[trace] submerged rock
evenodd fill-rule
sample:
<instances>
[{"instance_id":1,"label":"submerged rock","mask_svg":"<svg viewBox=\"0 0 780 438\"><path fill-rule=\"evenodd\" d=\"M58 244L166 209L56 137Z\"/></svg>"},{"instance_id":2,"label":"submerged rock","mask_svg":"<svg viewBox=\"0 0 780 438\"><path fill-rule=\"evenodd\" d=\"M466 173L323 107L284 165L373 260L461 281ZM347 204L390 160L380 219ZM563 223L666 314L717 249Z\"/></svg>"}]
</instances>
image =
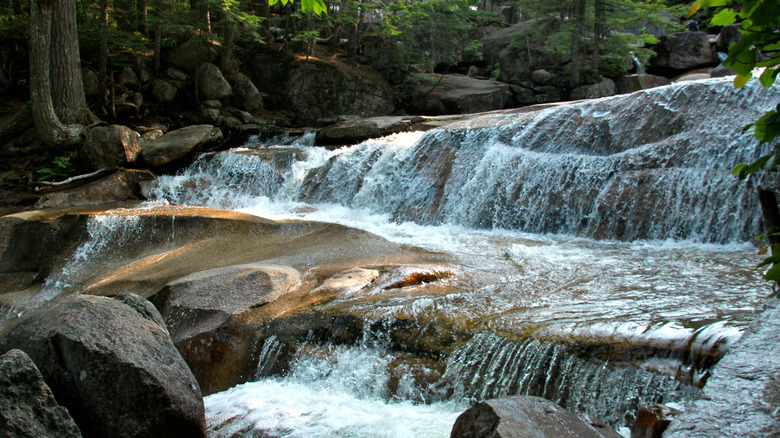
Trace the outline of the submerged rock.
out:
<instances>
[{"instance_id":1,"label":"submerged rock","mask_svg":"<svg viewBox=\"0 0 780 438\"><path fill-rule=\"evenodd\" d=\"M15 348L0 356L0 436L12 438L28 438L51 437L74 438L82 436L76 424L66 409L58 404L53 395L50 388L46 385L40 372L27 354Z\"/></svg>"},{"instance_id":2,"label":"submerged rock","mask_svg":"<svg viewBox=\"0 0 780 438\"><path fill-rule=\"evenodd\" d=\"M545 437L554 438L617 438L622 436L607 426L597 428L584 421L574 414L543 398L530 396L521 396L487 400L474 405L458 417L451 432L450 438L519 438L530 437L541 438Z\"/></svg>"},{"instance_id":3,"label":"submerged rock","mask_svg":"<svg viewBox=\"0 0 780 438\"><path fill-rule=\"evenodd\" d=\"M18 348L27 352L37 365L58 401L68 409L85 437L121 437L204 436L205 422L203 400L198 384L170 340L162 318L150 303L133 294L125 294L116 299L81 296L69 299L23 318L0 339L2 349Z\"/></svg>"}]
</instances>

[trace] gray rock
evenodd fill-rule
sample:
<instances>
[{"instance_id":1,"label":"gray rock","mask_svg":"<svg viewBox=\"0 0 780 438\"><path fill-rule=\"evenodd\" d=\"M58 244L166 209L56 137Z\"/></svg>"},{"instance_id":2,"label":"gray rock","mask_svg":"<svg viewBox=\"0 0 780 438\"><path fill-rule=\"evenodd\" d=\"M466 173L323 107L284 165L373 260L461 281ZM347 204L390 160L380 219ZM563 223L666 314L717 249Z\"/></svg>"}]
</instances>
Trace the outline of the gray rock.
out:
<instances>
[{"instance_id":1,"label":"gray rock","mask_svg":"<svg viewBox=\"0 0 780 438\"><path fill-rule=\"evenodd\" d=\"M67 408L85 437L122 437L205 436L205 420L202 396L196 381L172 343L156 311L137 296L126 294L120 300L91 296L77 296L29 315L12 327L0 341L3 348L20 348L27 352L37 365L58 401Z\"/></svg>"},{"instance_id":2,"label":"gray rock","mask_svg":"<svg viewBox=\"0 0 780 438\"><path fill-rule=\"evenodd\" d=\"M202 100L201 103L203 107L213 109L220 109L223 107L222 103L218 100Z\"/></svg>"},{"instance_id":3,"label":"gray rock","mask_svg":"<svg viewBox=\"0 0 780 438\"><path fill-rule=\"evenodd\" d=\"M740 39L742 35L740 29L742 24L736 23L723 27L717 37L715 44L718 50L722 52L728 52L730 45L736 42Z\"/></svg>"},{"instance_id":4,"label":"gray rock","mask_svg":"<svg viewBox=\"0 0 780 438\"><path fill-rule=\"evenodd\" d=\"M154 168L159 167L173 163L185 157L201 146L218 141L222 139L222 133L220 129L210 125L194 125L170 132L152 141L145 141L141 142L141 147L142 155L146 163Z\"/></svg>"},{"instance_id":5,"label":"gray rock","mask_svg":"<svg viewBox=\"0 0 780 438\"><path fill-rule=\"evenodd\" d=\"M85 164L97 169L108 167L122 166L135 164L140 156L140 135L136 132L123 125L112 125L107 127L103 126L96 127L89 130L85 139L80 148L80 157Z\"/></svg>"},{"instance_id":6,"label":"gray rock","mask_svg":"<svg viewBox=\"0 0 780 438\"><path fill-rule=\"evenodd\" d=\"M695 438L728 437L755 438L780 437L780 359L780 344L777 340L777 335L780 331L780 306L777 299L768 301L766 308L738 341L714 367L704 389L704 397L686 405L685 412L672 422L665 434L664 438Z\"/></svg>"},{"instance_id":7,"label":"gray rock","mask_svg":"<svg viewBox=\"0 0 780 438\"><path fill-rule=\"evenodd\" d=\"M97 74L91 70L86 68L82 68L82 79L84 86L85 96L96 96L99 91L99 80Z\"/></svg>"},{"instance_id":8,"label":"gray rock","mask_svg":"<svg viewBox=\"0 0 780 438\"><path fill-rule=\"evenodd\" d=\"M500 82L471 78L464 75L415 74L411 76L419 82L414 88L412 98L413 112L426 115L459 114L481 112L504 108L510 95L509 85Z\"/></svg>"},{"instance_id":9,"label":"gray rock","mask_svg":"<svg viewBox=\"0 0 780 438\"><path fill-rule=\"evenodd\" d=\"M168 68L166 72L166 75L171 79L182 82L187 81L190 77L185 73L181 71L174 68Z\"/></svg>"},{"instance_id":10,"label":"gray rock","mask_svg":"<svg viewBox=\"0 0 780 438\"><path fill-rule=\"evenodd\" d=\"M140 87L140 82L138 76L135 72L131 67L125 67L120 73L117 80L118 83L130 89L136 90Z\"/></svg>"},{"instance_id":11,"label":"gray rock","mask_svg":"<svg viewBox=\"0 0 780 438\"><path fill-rule=\"evenodd\" d=\"M412 122L410 117L396 116L387 116L383 117L378 117L362 119L347 120L325 128L318 130L316 140L318 144L336 144L340 145L355 144L366 140L411 130Z\"/></svg>"},{"instance_id":12,"label":"gray rock","mask_svg":"<svg viewBox=\"0 0 780 438\"><path fill-rule=\"evenodd\" d=\"M663 73L667 75L679 74L694 69L716 65L719 61L715 51L710 44L707 34L703 32L679 32L661 37L659 43L652 47L656 54L650 61L647 71Z\"/></svg>"},{"instance_id":13,"label":"gray rock","mask_svg":"<svg viewBox=\"0 0 780 438\"><path fill-rule=\"evenodd\" d=\"M583 99L590 99L611 96L617 93L617 88L614 82L610 79L607 78L595 84L578 87L571 91L571 98L576 100Z\"/></svg>"},{"instance_id":14,"label":"gray rock","mask_svg":"<svg viewBox=\"0 0 780 438\"><path fill-rule=\"evenodd\" d=\"M219 120L220 113L219 109L211 108L203 108L200 113L201 117L205 123L215 123Z\"/></svg>"},{"instance_id":15,"label":"gray rock","mask_svg":"<svg viewBox=\"0 0 780 438\"><path fill-rule=\"evenodd\" d=\"M50 388L46 385L40 372L27 354L20 350L15 349L9 351L0 357L0 436L11 438L28 438L51 437L73 438L82 436L76 424L66 409L58 404L53 395Z\"/></svg>"},{"instance_id":16,"label":"gray rock","mask_svg":"<svg viewBox=\"0 0 780 438\"><path fill-rule=\"evenodd\" d=\"M736 72L732 69L721 64L716 67L710 72L710 76L714 78L719 77L731 76L736 75Z\"/></svg>"},{"instance_id":17,"label":"gray rock","mask_svg":"<svg viewBox=\"0 0 780 438\"><path fill-rule=\"evenodd\" d=\"M547 85L551 83L554 79L554 75L543 69L538 69L533 72L531 76L531 80L536 84L541 85Z\"/></svg>"},{"instance_id":18,"label":"gray rock","mask_svg":"<svg viewBox=\"0 0 780 438\"><path fill-rule=\"evenodd\" d=\"M177 88L169 82L162 79L158 79L152 82L152 93L154 97L157 101L162 103L172 101L176 96L177 92Z\"/></svg>"},{"instance_id":19,"label":"gray rock","mask_svg":"<svg viewBox=\"0 0 780 438\"><path fill-rule=\"evenodd\" d=\"M235 94L233 100L236 106L252 114L257 114L263 110L263 99L260 92L248 77L242 73L238 72L230 77L229 81Z\"/></svg>"},{"instance_id":20,"label":"gray rock","mask_svg":"<svg viewBox=\"0 0 780 438\"><path fill-rule=\"evenodd\" d=\"M199 65L203 63L213 63L217 61L219 57L219 51L217 47L207 39L193 38L185 42L170 50L167 57L168 64L178 69L194 74Z\"/></svg>"},{"instance_id":21,"label":"gray rock","mask_svg":"<svg viewBox=\"0 0 780 438\"><path fill-rule=\"evenodd\" d=\"M199 97L207 100L216 99L216 100L230 97L233 93L231 86L223 76L220 70L215 64L205 63L199 67L197 77L197 85L199 93Z\"/></svg>"},{"instance_id":22,"label":"gray rock","mask_svg":"<svg viewBox=\"0 0 780 438\"><path fill-rule=\"evenodd\" d=\"M476 404L460 415L456 421L451 432L450 438L594 438L617 438L622 436L607 426L597 428L581 419L576 415L543 398L530 396L519 396L484 401Z\"/></svg>"},{"instance_id":23,"label":"gray rock","mask_svg":"<svg viewBox=\"0 0 780 438\"><path fill-rule=\"evenodd\" d=\"M617 84L617 91L621 94L626 94L645 89L668 85L672 82L667 78L660 76L645 74L635 74L633 75L625 75L618 79Z\"/></svg>"}]
</instances>

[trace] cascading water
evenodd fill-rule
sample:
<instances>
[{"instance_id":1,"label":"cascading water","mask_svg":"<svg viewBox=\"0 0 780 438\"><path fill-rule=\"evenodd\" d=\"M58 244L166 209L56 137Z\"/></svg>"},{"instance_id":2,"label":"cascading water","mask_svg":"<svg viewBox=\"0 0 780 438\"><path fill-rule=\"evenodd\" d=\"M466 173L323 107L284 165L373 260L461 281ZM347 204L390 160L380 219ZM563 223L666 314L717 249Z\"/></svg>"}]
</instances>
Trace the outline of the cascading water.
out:
<instances>
[{"instance_id":1,"label":"cascading water","mask_svg":"<svg viewBox=\"0 0 780 438\"><path fill-rule=\"evenodd\" d=\"M653 371L701 384L709 367L739 335L759 309L767 290L754 266L759 261L748 241L761 232L761 217L754 184L776 184L771 180L741 182L729 173L736 164L754 159L763 152L741 128L775 105L778 92L753 83L736 92L727 79L682 84L524 114L489 114L444 130L402 134L330 152L301 143L277 147L259 145L203 157L179 176L161 177L148 194L154 202L233 208L274 219L304 219L334 222L365 229L397 242L449 254L465 286L463 292L437 296L401 296L383 302L339 301L373 321L397 318L449 318L482 333L447 359L447 372L436 384L455 401L517 393L545 395L577 411L600 414L617 426L636 404L692 398L696 390ZM323 436L383 436L381 421L371 426L327 423L335 414L316 407L329 402L312 393L302 397L320 401L300 406L299 391L350 386L350 379L330 378L359 350L376 360L391 354L381 348L355 346L325 360L300 350L288 376L267 378L207 398L212 432L226 437L240 429ZM381 403L382 409L407 408L395 393L344 390L355 404ZM274 398L272 409L255 403L270 392L289 394L289 402ZM271 369L279 354L270 343L260 367ZM365 372L383 382L386 365ZM562 347L568 343L594 346L590 352ZM581 358L610 350L597 364ZM645 371L608 362L629 361ZM608 395L589 401L589 390ZM614 352L614 346L626 344L636 348ZM403 434L434 436L420 431Z\"/></svg>"}]
</instances>

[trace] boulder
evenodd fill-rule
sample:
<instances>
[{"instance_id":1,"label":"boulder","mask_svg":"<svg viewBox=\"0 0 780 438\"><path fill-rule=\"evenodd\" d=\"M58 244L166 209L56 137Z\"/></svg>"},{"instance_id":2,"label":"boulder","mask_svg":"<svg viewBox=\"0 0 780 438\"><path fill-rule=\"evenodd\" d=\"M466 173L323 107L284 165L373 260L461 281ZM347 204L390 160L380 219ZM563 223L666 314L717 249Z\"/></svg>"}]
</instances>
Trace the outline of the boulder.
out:
<instances>
[{"instance_id":1,"label":"boulder","mask_svg":"<svg viewBox=\"0 0 780 438\"><path fill-rule=\"evenodd\" d=\"M538 69L533 72L531 76L531 80L538 85L548 85L554 80L555 76L551 73L546 70L542 69Z\"/></svg>"},{"instance_id":2,"label":"boulder","mask_svg":"<svg viewBox=\"0 0 780 438\"><path fill-rule=\"evenodd\" d=\"M263 110L263 99L260 92L248 77L242 73L238 72L228 78L234 92L233 101L236 106L252 114L257 114Z\"/></svg>"},{"instance_id":3,"label":"boulder","mask_svg":"<svg viewBox=\"0 0 780 438\"><path fill-rule=\"evenodd\" d=\"M662 438L664 432L675 417L682 413L680 410L662 405L650 405L641 407L638 411L635 419L631 426L631 438Z\"/></svg>"},{"instance_id":4,"label":"boulder","mask_svg":"<svg viewBox=\"0 0 780 438\"><path fill-rule=\"evenodd\" d=\"M170 50L167 56L167 60L168 64L174 67L185 71L191 74L194 74L199 65L203 63L215 63L219 57L219 51L216 45L206 39L192 38Z\"/></svg>"},{"instance_id":5,"label":"boulder","mask_svg":"<svg viewBox=\"0 0 780 438\"><path fill-rule=\"evenodd\" d=\"M658 73L668 76L682 73L693 69L717 65L719 60L715 51L710 44L707 34L703 32L677 32L660 38L659 43L652 47L656 54L650 60L648 71L652 73Z\"/></svg>"},{"instance_id":6,"label":"boulder","mask_svg":"<svg viewBox=\"0 0 780 438\"><path fill-rule=\"evenodd\" d=\"M199 67L197 77L197 85L199 93L199 98L208 100L213 99L217 100L229 97L233 94L232 88L228 82L223 76L221 70L215 64L205 63Z\"/></svg>"},{"instance_id":7,"label":"boulder","mask_svg":"<svg viewBox=\"0 0 780 438\"><path fill-rule=\"evenodd\" d=\"M449 75L431 74L415 74L410 77L418 82L412 93L412 112L428 115L455 114L482 112L504 108L511 93L509 85L494 81L475 79L464 75L454 74Z\"/></svg>"},{"instance_id":8,"label":"boulder","mask_svg":"<svg viewBox=\"0 0 780 438\"><path fill-rule=\"evenodd\" d=\"M740 39L742 35L740 30L741 26L741 23L735 23L730 25L729 25L722 28L716 39L715 45L718 50L722 52L727 53L730 45L736 42Z\"/></svg>"},{"instance_id":9,"label":"boulder","mask_svg":"<svg viewBox=\"0 0 780 438\"><path fill-rule=\"evenodd\" d=\"M123 201L144 199L142 192L142 186L145 182L154 180L156 176L148 170L120 169L107 176L96 181L74 188L67 188L42 195L36 204L36 208L57 208L92 205L97 205Z\"/></svg>"},{"instance_id":10,"label":"boulder","mask_svg":"<svg viewBox=\"0 0 780 438\"><path fill-rule=\"evenodd\" d=\"M714 78L718 77L733 76L737 73L732 69L721 64L716 67L710 72L710 76Z\"/></svg>"},{"instance_id":11,"label":"boulder","mask_svg":"<svg viewBox=\"0 0 780 438\"><path fill-rule=\"evenodd\" d=\"M571 91L571 99L577 100L584 99L590 99L611 96L617 93L617 88L614 82L610 79L607 78L595 84L580 86Z\"/></svg>"},{"instance_id":12,"label":"boulder","mask_svg":"<svg viewBox=\"0 0 780 438\"><path fill-rule=\"evenodd\" d=\"M172 101L176 96L178 89L168 81L161 79L155 79L152 84L152 94L157 101L163 103Z\"/></svg>"},{"instance_id":13,"label":"boulder","mask_svg":"<svg viewBox=\"0 0 780 438\"><path fill-rule=\"evenodd\" d=\"M66 409L58 404L49 388L44 381L42 375L28 355L17 349L12 349L0 357L0 432L0 436L12 438L30 438L47 437L78 438L82 436L76 424Z\"/></svg>"},{"instance_id":14,"label":"boulder","mask_svg":"<svg viewBox=\"0 0 780 438\"><path fill-rule=\"evenodd\" d=\"M140 156L140 135L136 132L123 125L112 125L107 127L103 126L96 127L89 130L85 139L80 148L79 154L82 162L86 165L96 169L129 165L135 164Z\"/></svg>"},{"instance_id":15,"label":"boulder","mask_svg":"<svg viewBox=\"0 0 780 438\"><path fill-rule=\"evenodd\" d=\"M339 145L356 144L369 139L380 137L411 130L413 118L401 116L387 116L383 117L377 117L344 121L322 129L317 132L316 140L317 144Z\"/></svg>"},{"instance_id":16,"label":"boulder","mask_svg":"<svg viewBox=\"0 0 780 438\"><path fill-rule=\"evenodd\" d=\"M622 436L607 426L597 428L554 403L543 398L531 396L518 396L505 398L487 400L476 404L467 410L458 417L451 431L450 438L519 438L523 437L546 438L602 438L606 437L615 438Z\"/></svg>"},{"instance_id":17,"label":"boulder","mask_svg":"<svg viewBox=\"0 0 780 438\"><path fill-rule=\"evenodd\" d=\"M182 82L189 80L189 76L185 73L181 71L174 68L167 68L166 73L167 77L175 81Z\"/></svg>"},{"instance_id":18,"label":"boulder","mask_svg":"<svg viewBox=\"0 0 780 438\"><path fill-rule=\"evenodd\" d=\"M618 79L617 84L617 90L619 94L626 94L645 89L668 85L672 82L665 77L647 74L633 74L631 75L625 75Z\"/></svg>"},{"instance_id":19,"label":"boulder","mask_svg":"<svg viewBox=\"0 0 780 438\"><path fill-rule=\"evenodd\" d=\"M140 113L140 108L143 103L143 95L138 92L129 92L117 99L115 104L117 117L137 117Z\"/></svg>"},{"instance_id":20,"label":"boulder","mask_svg":"<svg viewBox=\"0 0 780 438\"><path fill-rule=\"evenodd\" d=\"M129 89L136 90L140 87L140 82L138 76L135 72L131 67L125 67L120 73L117 79L117 83L122 85Z\"/></svg>"},{"instance_id":21,"label":"boulder","mask_svg":"<svg viewBox=\"0 0 780 438\"><path fill-rule=\"evenodd\" d=\"M546 18L539 18L526 21L507 27L497 30L480 39L482 46L481 51L485 62L489 65L494 65L500 61L499 57L499 53L506 48L517 38L539 31L544 32L551 29L550 27L554 21ZM536 70L532 67L529 71Z\"/></svg>"},{"instance_id":22,"label":"boulder","mask_svg":"<svg viewBox=\"0 0 780 438\"><path fill-rule=\"evenodd\" d=\"M171 164L186 157L194 151L208 144L222 140L222 133L220 129L210 125L193 125L174 131L170 132L152 141L145 141L141 142L141 149L142 155L146 163L151 167L156 168Z\"/></svg>"},{"instance_id":23,"label":"boulder","mask_svg":"<svg viewBox=\"0 0 780 438\"><path fill-rule=\"evenodd\" d=\"M674 78L672 82L681 82L708 79L712 76L708 73L693 72L695 73L690 73L682 75L676 78Z\"/></svg>"},{"instance_id":24,"label":"boulder","mask_svg":"<svg viewBox=\"0 0 780 438\"><path fill-rule=\"evenodd\" d=\"M3 349L18 348L27 352L37 365L58 401L67 408L85 437L124 437L205 436L205 421L203 399L196 381L172 343L159 312L147 301L129 292L114 299L90 296L76 296L26 316L13 326L0 340Z\"/></svg>"},{"instance_id":25,"label":"boulder","mask_svg":"<svg viewBox=\"0 0 780 438\"><path fill-rule=\"evenodd\" d=\"M96 96L99 91L99 80L97 74L91 70L86 68L82 68L82 79L86 96Z\"/></svg>"},{"instance_id":26,"label":"boulder","mask_svg":"<svg viewBox=\"0 0 780 438\"><path fill-rule=\"evenodd\" d=\"M205 395L226 389L236 383L231 375L226 375L227 365L216 366L215 360L220 361L229 356L238 361L243 355L235 351L242 349L236 339L229 343L220 342L220 329L233 317L243 312L263 306L300 287L302 283L302 275L295 269L289 267L257 264L246 264L196 272L167 284L159 293L149 298L160 310L169 330L173 341L199 382Z\"/></svg>"},{"instance_id":27,"label":"boulder","mask_svg":"<svg viewBox=\"0 0 780 438\"><path fill-rule=\"evenodd\" d=\"M386 80L375 71L367 68L351 70L341 66L317 60L307 62L300 62L293 65L285 82L285 108L294 112L300 123L313 125L318 119L345 114L352 114L362 117L384 116L394 112L393 89Z\"/></svg>"}]
</instances>

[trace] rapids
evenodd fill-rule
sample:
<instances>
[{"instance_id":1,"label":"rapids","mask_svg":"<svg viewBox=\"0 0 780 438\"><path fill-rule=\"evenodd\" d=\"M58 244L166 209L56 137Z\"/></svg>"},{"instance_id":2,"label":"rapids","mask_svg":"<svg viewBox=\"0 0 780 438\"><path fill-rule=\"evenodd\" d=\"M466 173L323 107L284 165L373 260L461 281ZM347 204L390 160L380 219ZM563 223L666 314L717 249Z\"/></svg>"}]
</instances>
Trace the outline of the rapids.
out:
<instances>
[{"instance_id":1,"label":"rapids","mask_svg":"<svg viewBox=\"0 0 780 438\"><path fill-rule=\"evenodd\" d=\"M454 267L455 292L391 296L381 300L339 299L329 306L350 309L372 322L399 319L456 321L475 336L446 359L444 373L424 364L408 374L437 374L429 379L415 379L391 369L397 354L381 341L382 330L366 327L361 345L302 348L286 376L257 375L257 380L206 398L209 427L215 437L263 431L273 436L447 436L454 417L474 399L519 393L544 395L575 411L595 413L617 427L640 404L686 400L697 396L695 385L703 385L712 365L739 336L760 309L768 290L755 266L760 258L749 241L763 230L754 186L777 181L739 181L729 173L735 165L752 160L762 153L749 133L741 134L742 127L776 104L777 89L765 90L754 81L736 92L726 79L681 84L522 114L495 113L478 116L445 129L399 134L332 151L312 146L313 133L292 142L286 139L252 140L239 149L202 156L180 175L161 177L147 192L152 204L197 205L231 209L283 221L302 219L337 223L369 231L397 243L446 254ZM273 345L266 344L259 367L273 360Z\"/></svg>"}]
</instances>

